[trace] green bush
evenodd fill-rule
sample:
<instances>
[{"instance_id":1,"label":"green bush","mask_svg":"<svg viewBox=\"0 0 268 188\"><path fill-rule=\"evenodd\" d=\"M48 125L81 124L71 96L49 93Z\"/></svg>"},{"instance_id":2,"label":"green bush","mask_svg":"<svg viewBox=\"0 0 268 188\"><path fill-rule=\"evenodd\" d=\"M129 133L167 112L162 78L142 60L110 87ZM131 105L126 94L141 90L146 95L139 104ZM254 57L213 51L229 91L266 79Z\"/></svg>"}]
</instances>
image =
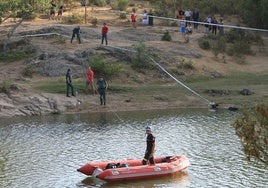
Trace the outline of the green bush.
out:
<instances>
[{"instance_id":1,"label":"green bush","mask_svg":"<svg viewBox=\"0 0 268 188\"><path fill-rule=\"evenodd\" d=\"M127 15L125 11L121 11L119 15L119 18L122 19L126 19L127 17Z\"/></svg>"},{"instance_id":2,"label":"green bush","mask_svg":"<svg viewBox=\"0 0 268 188\"><path fill-rule=\"evenodd\" d=\"M185 62L185 59L182 59L181 63L177 66L177 68L182 69L186 69L193 70L194 69L193 62L191 61Z\"/></svg>"},{"instance_id":3,"label":"green bush","mask_svg":"<svg viewBox=\"0 0 268 188\"><path fill-rule=\"evenodd\" d=\"M122 11L125 10L126 10L126 8L129 2L128 0L118 0L118 9Z\"/></svg>"},{"instance_id":4,"label":"green bush","mask_svg":"<svg viewBox=\"0 0 268 188\"><path fill-rule=\"evenodd\" d=\"M239 41L235 41L233 45L232 44L230 48L229 48L227 53L229 54L227 55L234 56L239 55L252 54L252 52L250 48L250 44L246 41L240 40Z\"/></svg>"},{"instance_id":5,"label":"green bush","mask_svg":"<svg viewBox=\"0 0 268 188\"><path fill-rule=\"evenodd\" d=\"M121 67L118 63L114 62L109 62L104 59L104 58L98 56L94 56L87 62L87 66L91 65L92 70L94 70L95 74L98 75L105 75L106 78L110 78L117 75L119 72L121 68Z\"/></svg>"},{"instance_id":6,"label":"green bush","mask_svg":"<svg viewBox=\"0 0 268 188\"><path fill-rule=\"evenodd\" d=\"M22 74L25 78L26 77L32 78L35 72L35 67L33 66L27 66L23 69Z\"/></svg>"},{"instance_id":7,"label":"green bush","mask_svg":"<svg viewBox=\"0 0 268 188\"><path fill-rule=\"evenodd\" d=\"M131 67L134 69L149 69L153 67L151 63L151 61L148 55L150 55L151 54L146 54L146 47L144 43L140 43L136 45L135 44L135 49L136 53L134 53L131 59L131 63L132 63Z\"/></svg>"},{"instance_id":8,"label":"green bush","mask_svg":"<svg viewBox=\"0 0 268 188\"><path fill-rule=\"evenodd\" d=\"M63 17L64 24L65 23L72 24L83 23L84 19L84 16L77 14L71 14L66 17Z\"/></svg>"},{"instance_id":9,"label":"green bush","mask_svg":"<svg viewBox=\"0 0 268 188\"><path fill-rule=\"evenodd\" d=\"M9 51L5 54L1 54L0 58L0 62L12 62L26 59L32 56L33 53L27 53L23 50L11 50L13 51Z\"/></svg>"},{"instance_id":10,"label":"green bush","mask_svg":"<svg viewBox=\"0 0 268 188\"><path fill-rule=\"evenodd\" d=\"M54 42L52 43L61 44L65 44L66 42L66 41L65 37L64 37L60 35L55 35L53 39L54 39Z\"/></svg>"},{"instance_id":11,"label":"green bush","mask_svg":"<svg viewBox=\"0 0 268 188\"><path fill-rule=\"evenodd\" d=\"M171 40L171 35L170 35L168 30L166 31L165 32L161 39L163 41L171 41L172 39Z\"/></svg>"},{"instance_id":12,"label":"green bush","mask_svg":"<svg viewBox=\"0 0 268 188\"><path fill-rule=\"evenodd\" d=\"M204 39L199 39L201 40L198 40L199 47L202 49L207 50L211 49L211 46L208 40Z\"/></svg>"},{"instance_id":13,"label":"green bush","mask_svg":"<svg viewBox=\"0 0 268 188\"><path fill-rule=\"evenodd\" d=\"M98 23L98 19L96 18L92 18L91 20L91 24L95 27L96 27Z\"/></svg>"},{"instance_id":14,"label":"green bush","mask_svg":"<svg viewBox=\"0 0 268 188\"><path fill-rule=\"evenodd\" d=\"M92 4L93 2L93 5L100 6L104 6L106 2L104 1L106 0L93 0Z\"/></svg>"},{"instance_id":15,"label":"green bush","mask_svg":"<svg viewBox=\"0 0 268 188\"><path fill-rule=\"evenodd\" d=\"M11 84L7 81L3 81L0 87L0 92L4 93L9 95L10 93L11 88Z\"/></svg>"},{"instance_id":16,"label":"green bush","mask_svg":"<svg viewBox=\"0 0 268 188\"><path fill-rule=\"evenodd\" d=\"M112 0L110 4L112 8L113 9L122 11L126 10L126 8L129 2L129 0Z\"/></svg>"},{"instance_id":17,"label":"green bush","mask_svg":"<svg viewBox=\"0 0 268 188\"><path fill-rule=\"evenodd\" d=\"M224 53L226 51L227 41L226 43L226 38L223 36L217 36L217 37L213 44L212 51L215 56L216 56L220 53Z\"/></svg>"}]
</instances>

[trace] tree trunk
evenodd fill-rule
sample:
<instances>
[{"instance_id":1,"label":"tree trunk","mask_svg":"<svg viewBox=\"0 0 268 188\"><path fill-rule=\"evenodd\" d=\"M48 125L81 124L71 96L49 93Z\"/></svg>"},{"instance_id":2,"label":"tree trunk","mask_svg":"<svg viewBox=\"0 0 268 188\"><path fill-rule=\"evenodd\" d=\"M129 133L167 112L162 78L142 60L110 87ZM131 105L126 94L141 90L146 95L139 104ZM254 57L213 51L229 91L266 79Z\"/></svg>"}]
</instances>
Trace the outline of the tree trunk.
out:
<instances>
[{"instance_id":1,"label":"tree trunk","mask_svg":"<svg viewBox=\"0 0 268 188\"><path fill-rule=\"evenodd\" d=\"M13 35L13 34L17 28L17 26L18 28L23 21L23 17L19 22L14 25L14 26L10 31L7 36L6 40L4 41L3 48L3 53L5 56L6 53L8 43L9 45L10 40Z\"/></svg>"}]
</instances>

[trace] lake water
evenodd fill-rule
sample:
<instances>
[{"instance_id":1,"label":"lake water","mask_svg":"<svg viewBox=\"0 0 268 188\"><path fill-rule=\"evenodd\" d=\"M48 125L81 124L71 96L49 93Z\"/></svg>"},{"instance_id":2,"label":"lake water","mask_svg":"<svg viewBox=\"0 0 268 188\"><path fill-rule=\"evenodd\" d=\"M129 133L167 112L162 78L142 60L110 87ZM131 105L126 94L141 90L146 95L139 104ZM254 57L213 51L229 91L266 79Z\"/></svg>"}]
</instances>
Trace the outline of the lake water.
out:
<instances>
[{"instance_id":1,"label":"lake water","mask_svg":"<svg viewBox=\"0 0 268 188\"><path fill-rule=\"evenodd\" d=\"M0 123L0 187L11 188L21 187L34 188L77 188L91 187L138 188L185 187L189 188L206 187L268 187L268 166L259 163L247 162L239 139L236 135L232 124L238 113L226 111L211 112L206 110L186 110L178 109L176 110L146 111L135 112L83 114L71 115L60 115L25 118L13 118L7 119L1 118ZM171 155L175 154L188 156L191 164L186 171L169 177L147 180L117 183L108 183L83 175L75 170L90 161L96 161L133 158L143 158L146 142L146 137L144 129L145 125L152 125L156 139L157 150L155 156Z\"/></svg>"}]
</instances>

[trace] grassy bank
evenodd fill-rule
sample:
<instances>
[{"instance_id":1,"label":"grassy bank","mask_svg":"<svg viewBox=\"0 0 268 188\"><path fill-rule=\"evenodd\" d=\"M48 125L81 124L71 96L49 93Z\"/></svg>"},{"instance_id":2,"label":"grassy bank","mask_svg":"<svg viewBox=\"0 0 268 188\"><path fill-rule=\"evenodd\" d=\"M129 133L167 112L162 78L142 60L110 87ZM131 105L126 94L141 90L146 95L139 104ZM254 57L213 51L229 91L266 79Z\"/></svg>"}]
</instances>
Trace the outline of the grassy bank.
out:
<instances>
[{"instance_id":1,"label":"grassy bank","mask_svg":"<svg viewBox=\"0 0 268 188\"><path fill-rule=\"evenodd\" d=\"M220 78L214 78L202 76L191 77L186 79L185 84L205 98L216 103L223 104L242 106L244 105L251 106L261 103L268 103L268 94L267 90L268 84L268 74L237 73L233 73L228 76ZM138 103L147 103L149 104L155 102L171 102L182 101L191 104L203 104L204 100L195 95L185 88L173 81L166 84L151 84L141 85L133 83L125 85L124 83L115 82L109 83L108 94L116 96L117 94L120 99L124 96ZM65 81L61 78L57 79L46 79L34 84L34 89L40 92L56 93L61 94L65 94L66 90ZM85 85L84 80L78 79L73 82L76 90L81 95L85 94L84 89ZM239 93L243 89L248 89L252 91L252 95L243 95Z\"/></svg>"}]
</instances>

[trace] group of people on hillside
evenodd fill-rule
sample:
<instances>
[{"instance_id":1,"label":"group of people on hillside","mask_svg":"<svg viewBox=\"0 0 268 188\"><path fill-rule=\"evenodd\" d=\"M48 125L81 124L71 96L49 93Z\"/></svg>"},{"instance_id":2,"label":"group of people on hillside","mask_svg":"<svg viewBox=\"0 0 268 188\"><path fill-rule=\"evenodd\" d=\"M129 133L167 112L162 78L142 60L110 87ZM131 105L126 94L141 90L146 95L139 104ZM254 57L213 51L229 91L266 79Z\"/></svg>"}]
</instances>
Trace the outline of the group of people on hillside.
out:
<instances>
[{"instance_id":1,"label":"group of people on hillside","mask_svg":"<svg viewBox=\"0 0 268 188\"><path fill-rule=\"evenodd\" d=\"M186 27L186 29L188 25L190 30L191 28L191 23L193 23L194 27L194 29L198 29L199 21L199 13L197 9L194 9L193 13L190 9L188 9L185 11L181 10L183 9L178 8L178 13L177 18L182 21L179 22L183 24L182 25L181 27ZM219 32L219 34L223 35L224 34L223 25L223 19L221 19L218 21L215 17L207 16L205 20L203 22L205 23L201 25L205 26L204 27L203 31L204 33L211 32L216 35L218 30ZM185 33L186 32L189 30L185 29ZM190 31L192 31L191 29ZM184 22L186 23L183 23ZM184 28L183 29L184 31Z\"/></svg>"},{"instance_id":2,"label":"group of people on hillside","mask_svg":"<svg viewBox=\"0 0 268 188\"><path fill-rule=\"evenodd\" d=\"M223 19L220 19L219 21L214 17L212 18L211 16L207 16L205 20L203 21L208 24L204 24L204 27L203 32L206 33L211 32L216 35L218 30L219 32L219 34L222 35L224 34L223 25Z\"/></svg>"},{"instance_id":3,"label":"group of people on hillside","mask_svg":"<svg viewBox=\"0 0 268 188\"><path fill-rule=\"evenodd\" d=\"M148 14L147 10L143 10L145 11L143 12L141 22L143 26L148 26L146 25L153 26L153 13L151 9ZM133 7L132 12L130 17L131 19L133 29L134 28L138 27L137 26L137 18L136 9L134 8Z\"/></svg>"},{"instance_id":4,"label":"group of people on hillside","mask_svg":"<svg viewBox=\"0 0 268 188\"><path fill-rule=\"evenodd\" d=\"M93 96L96 92L98 92L100 100L100 105L106 105L106 91L108 87L108 85L103 75L100 75L96 83L97 89L96 89L94 81L94 72L91 68L90 66L89 66L86 72L86 81L85 92L88 93L89 87L91 88ZM65 78L66 78L66 97L76 96L74 87L72 83L72 78L71 71L70 67L67 71Z\"/></svg>"},{"instance_id":5,"label":"group of people on hillside","mask_svg":"<svg viewBox=\"0 0 268 188\"><path fill-rule=\"evenodd\" d=\"M179 8L177 9L178 13L177 18L178 19L180 20L180 24L181 32L187 42L189 42L189 34L193 33L192 32L192 28L191 23L193 23L194 27L194 29L198 29L199 21L199 13L197 9L194 9L193 13L190 9L188 9L185 11ZM218 30L219 32L219 34L223 35L224 34L223 25L223 19L220 19L219 23L218 21L214 16L213 18L209 16L203 21L205 23L201 25L205 26L203 32L206 33L211 31L212 33L216 35L217 33Z\"/></svg>"}]
</instances>

